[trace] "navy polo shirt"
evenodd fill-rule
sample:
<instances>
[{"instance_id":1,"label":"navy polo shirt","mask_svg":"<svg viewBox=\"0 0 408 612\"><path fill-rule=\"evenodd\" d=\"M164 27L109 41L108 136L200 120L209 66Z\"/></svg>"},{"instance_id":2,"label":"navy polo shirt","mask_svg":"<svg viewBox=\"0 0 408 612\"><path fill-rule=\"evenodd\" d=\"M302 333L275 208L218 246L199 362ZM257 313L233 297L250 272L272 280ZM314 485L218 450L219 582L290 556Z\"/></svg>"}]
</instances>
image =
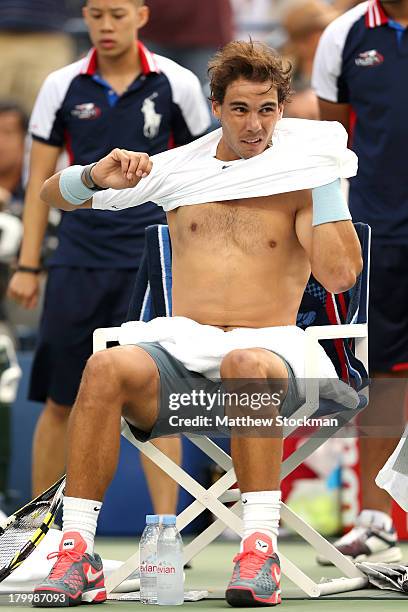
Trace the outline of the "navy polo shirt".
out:
<instances>
[{"instance_id":1,"label":"navy polo shirt","mask_svg":"<svg viewBox=\"0 0 408 612\"><path fill-rule=\"evenodd\" d=\"M71 164L83 165L99 160L115 147L155 154L174 146L186 144L206 131L210 124L208 106L197 78L193 73L166 58L151 54L142 44L138 43L142 72L122 95L118 96L97 72L97 53L92 49L87 57L50 74L44 83L37 99L30 122L30 132L35 139L52 146L66 148ZM148 225L165 221L163 211L151 202L140 206L117 212L82 209L63 214L58 233L59 245L49 264L100 268L133 268L138 266L144 243L144 229Z\"/></svg>"},{"instance_id":2,"label":"navy polo shirt","mask_svg":"<svg viewBox=\"0 0 408 612\"><path fill-rule=\"evenodd\" d=\"M350 208L354 221L366 222L372 227L374 236L378 241L394 243L408 243L408 182L407 178L408 104L408 31L404 27L389 20L378 0L371 0L357 5L330 24L321 38L315 59L312 83L319 98L331 102L350 105L351 146L359 157L359 168L357 176L350 180Z\"/></svg>"}]
</instances>

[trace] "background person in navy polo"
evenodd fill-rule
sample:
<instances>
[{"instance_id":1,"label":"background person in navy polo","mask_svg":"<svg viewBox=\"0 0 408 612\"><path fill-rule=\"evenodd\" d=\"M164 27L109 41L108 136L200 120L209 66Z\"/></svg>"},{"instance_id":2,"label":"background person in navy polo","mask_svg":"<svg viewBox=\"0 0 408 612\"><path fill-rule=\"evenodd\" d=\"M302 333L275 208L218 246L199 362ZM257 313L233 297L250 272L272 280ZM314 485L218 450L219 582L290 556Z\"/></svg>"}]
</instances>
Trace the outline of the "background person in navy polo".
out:
<instances>
[{"instance_id":1,"label":"background person in navy polo","mask_svg":"<svg viewBox=\"0 0 408 612\"><path fill-rule=\"evenodd\" d=\"M373 235L371 263L369 325L369 359L371 374L377 380L370 390L370 405L365 418L382 427L393 418L403 414L405 382L395 378L406 379L408 372L408 280L406 263L408 259L408 193L406 148L408 139L407 111L408 107L408 0L372 0L359 4L329 25L322 37L316 54L312 82L319 98L322 120L340 120L350 132L352 147L359 157L359 172L350 182L349 206L354 220L371 224ZM360 457L363 511L358 518L358 528L337 542L338 547L353 558L363 555L367 560L391 562L400 560L401 555L390 515L390 497L375 485L374 478L395 447L396 441L393 437L373 438L360 438ZM379 378L388 378L386 386Z\"/></svg>"},{"instance_id":2,"label":"background person in navy polo","mask_svg":"<svg viewBox=\"0 0 408 612\"><path fill-rule=\"evenodd\" d=\"M30 131L33 137L30 174L25 203L24 220L24 237L17 271L10 281L8 294L28 309L34 306L38 300L40 255L49 210L38 197L43 181L53 174L61 151L66 148L72 164L87 164L105 155L114 147L144 151L152 155L175 145L185 144L206 131L210 124L209 110L197 76L168 59L151 54L137 39L137 32L148 20L148 9L142 0L87 0L83 13L94 47L85 58L50 74L40 90L30 122ZM59 228L59 245L50 263L39 341L32 369L29 397L33 400L46 402L36 428L33 445L33 491L36 496L64 472L66 430L70 409L75 399L84 366L92 351L92 333L95 328L121 324L125 320L136 273L143 247L145 226L166 221L157 207L148 202L142 206L114 214L103 212L80 211L73 215L63 215ZM144 465L156 512L163 514L175 511L177 487L161 470L145 461ZM176 460L180 457L180 441L168 438L160 448Z\"/></svg>"}]
</instances>

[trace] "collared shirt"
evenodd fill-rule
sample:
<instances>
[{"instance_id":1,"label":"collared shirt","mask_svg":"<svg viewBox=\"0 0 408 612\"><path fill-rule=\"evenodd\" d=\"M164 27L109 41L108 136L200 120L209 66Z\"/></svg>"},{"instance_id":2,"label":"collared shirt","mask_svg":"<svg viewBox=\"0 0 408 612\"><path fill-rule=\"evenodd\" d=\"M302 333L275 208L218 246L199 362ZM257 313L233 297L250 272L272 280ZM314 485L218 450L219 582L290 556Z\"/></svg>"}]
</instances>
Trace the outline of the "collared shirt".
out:
<instances>
[{"instance_id":1,"label":"collared shirt","mask_svg":"<svg viewBox=\"0 0 408 612\"><path fill-rule=\"evenodd\" d=\"M97 72L97 53L93 48L86 57L49 75L43 85L36 102L30 122L29 130L33 138L52 146L65 147L69 155L71 164L86 164L99 160L115 147L156 154L176 145L186 144L207 130L210 123L208 107L197 78L193 73L166 58L151 54L142 44L138 43L142 72L122 95L118 95ZM149 202L141 207L116 214L83 210L63 214L58 234L59 245L49 264L88 267L137 268L143 247L145 226L164 221L163 212Z\"/></svg>"},{"instance_id":2,"label":"collared shirt","mask_svg":"<svg viewBox=\"0 0 408 612\"><path fill-rule=\"evenodd\" d=\"M371 0L357 5L331 23L321 38L315 59L312 82L315 91L321 99L331 102L349 104L351 113L350 119L352 147L359 157L359 170L357 176L350 181L350 207L354 221L362 221L370 224L375 238L384 242L408 243L408 190L406 154L408 135L407 109L408 101L408 29L388 18L379 0Z\"/></svg>"}]
</instances>

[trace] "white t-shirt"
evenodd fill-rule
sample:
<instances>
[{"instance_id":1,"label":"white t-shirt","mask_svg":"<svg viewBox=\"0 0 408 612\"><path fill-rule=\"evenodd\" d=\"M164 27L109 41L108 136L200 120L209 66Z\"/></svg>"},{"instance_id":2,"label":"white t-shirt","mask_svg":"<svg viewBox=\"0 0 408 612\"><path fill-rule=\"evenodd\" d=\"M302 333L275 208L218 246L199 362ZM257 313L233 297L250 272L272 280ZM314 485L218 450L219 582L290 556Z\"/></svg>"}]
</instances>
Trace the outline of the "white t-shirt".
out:
<instances>
[{"instance_id":1,"label":"white t-shirt","mask_svg":"<svg viewBox=\"0 0 408 612\"><path fill-rule=\"evenodd\" d=\"M225 162L214 158L223 130L217 130L187 145L152 156L153 168L149 176L141 180L136 187L122 190L110 189L96 193L93 197L93 208L113 210L136 206L148 201L153 201L163 208L166 212L182 206L229 200L258 197L312 188L327 184L339 178L349 178L357 173L357 157L347 146L347 134L342 125L336 122L324 122L286 118L279 121L274 132L271 147L261 154L251 158Z\"/></svg>"}]
</instances>

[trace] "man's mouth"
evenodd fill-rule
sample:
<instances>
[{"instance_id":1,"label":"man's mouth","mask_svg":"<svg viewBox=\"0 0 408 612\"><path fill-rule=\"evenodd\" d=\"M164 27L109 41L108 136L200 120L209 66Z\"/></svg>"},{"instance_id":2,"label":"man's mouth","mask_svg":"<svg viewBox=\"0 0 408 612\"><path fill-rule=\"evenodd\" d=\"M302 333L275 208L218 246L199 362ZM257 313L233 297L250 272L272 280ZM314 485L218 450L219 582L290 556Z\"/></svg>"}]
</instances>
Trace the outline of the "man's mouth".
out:
<instances>
[{"instance_id":1,"label":"man's mouth","mask_svg":"<svg viewBox=\"0 0 408 612\"><path fill-rule=\"evenodd\" d=\"M242 139L242 142L246 143L244 144L255 145L260 144L262 141L262 139L260 138L254 138L250 139Z\"/></svg>"},{"instance_id":2,"label":"man's mouth","mask_svg":"<svg viewBox=\"0 0 408 612\"><path fill-rule=\"evenodd\" d=\"M104 48L112 48L114 45L115 47L115 41L112 39L101 39L100 41L100 45Z\"/></svg>"}]
</instances>

